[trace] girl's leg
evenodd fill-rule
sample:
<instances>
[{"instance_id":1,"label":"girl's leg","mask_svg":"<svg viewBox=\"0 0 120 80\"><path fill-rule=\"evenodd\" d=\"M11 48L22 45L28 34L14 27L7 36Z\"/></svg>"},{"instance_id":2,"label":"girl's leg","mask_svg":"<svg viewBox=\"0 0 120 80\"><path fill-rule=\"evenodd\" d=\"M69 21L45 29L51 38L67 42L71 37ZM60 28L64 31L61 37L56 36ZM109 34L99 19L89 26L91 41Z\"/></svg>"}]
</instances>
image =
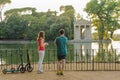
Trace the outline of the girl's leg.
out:
<instances>
[{"instance_id":1,"label":"girl's leg","mask_svg":"<svg viewBox=\"0 0 120 80\"><path fill-rule=\"evenodd\" d=\"M38 72L40 69L40 51L38 51L39 60L38 63Z\"/></svg>"},{"instance_id":2,"label":"girl's leg","mask_svg":"<svg viewBox=\"0 0 120 80\"><path fill-rule=\"evenodd\" d=\"M44 51L39 51L39 56L38 69L39 71L43 72L42 67L42 65L44 57Z\"/></svg>"}]
</instances>

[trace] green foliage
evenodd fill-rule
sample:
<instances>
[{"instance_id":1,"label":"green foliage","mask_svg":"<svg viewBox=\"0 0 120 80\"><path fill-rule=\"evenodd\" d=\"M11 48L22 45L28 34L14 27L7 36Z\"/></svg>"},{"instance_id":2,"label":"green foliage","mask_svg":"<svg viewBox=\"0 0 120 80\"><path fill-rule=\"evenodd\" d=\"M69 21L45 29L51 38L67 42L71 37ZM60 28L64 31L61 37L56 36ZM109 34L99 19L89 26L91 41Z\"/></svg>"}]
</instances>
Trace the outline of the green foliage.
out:
<instances>
[{"instance_id":1,"label":"green foliage","mask_svg":"<svg viewBox=\"0 0 120 80\"><path fill-rule=\"evenodd\" d=\"M7 25L3 22L1 22L0 25L0 39L2 39L6 38L5 27Z\"/></svg>"},{"instance_id":2,"label":"green foliage","mask_svg":"<svg viewBox=\"0 0 120 80\"><path fill-rule=\"evenodd\" d=\"M56 23L53 23L50 27L50 32L52 37L53 35L52 40L55 39L56 36L59 36L59 30L61 29L65 29L66 35L68 38L69 36L69 34L68 34L70 27L70 19L65 16L60 16L62 17L58 17L55 22ZM57 34L56 35L56 33L57 33Z\"/></svg>"},{"instance_id":3,"label":"green foliage","mask_svg":"<svg viewBox=\"0 0 120 80\"><path fill-rule=\"evenodd\" d=\"M0 0L0 4L1 6L7 4L7 3L11 3L11 0Z\"/></svg>"},{"instance_id":4,"label":"green foliage","mask_svg":"<svg viewBox=\"0 0 120 80\"><path fill-rule=\"evenodd\" d=\"M115 51L111 50L103 50L103 48L101 52L100 50L95 57L94 61L95 60L97 62L112 62L119 61L119 57L120 56L116 55Z\"/></svg>"},{"instance_id":5,"label":"green foliage","mask_svg":"<svg viewBox=\"0 0 120 80\"><path fill-rule=\"evenodd\" d=\"M111 0L92 0L88 3L87 4L85 10L89 15L91 18L94 26L96 26L98 31L99 39L102 40L104 39L106 34L108 34L108 32L112 32L111 33L110 37L112 38L112 35L114 31L114 30L118 29L120 25L118 19L119 21L120 7L120 1L118 0L119 1Z\"/></svg>"},{"instance_id":6,"label":"green foliage","mask_svg":"<svg viewBox=\"0 0 120 80\"><path fill-rule=\"evenodd\" d=\"M7 16L8 17L12 15L12 14L16 14L23 15L21 14L31 13L31 14L35 12L37 10L35 8L27 7L23 8L17 8L8 10L4 13L6 17Z\"/></svg>"},{"instance_id":7,"label":"green foliage","mask_svg":"<svg viewBox=\"0 0 120 80\"><path fill-rule=\"evenodd\" d=\"M2 22L2 13L3 9L6 4L11 3L11 0L0 0L0 19Z\"/></svg>"},{"instance_id":8,"label":"green foliage","mask_svg":"<svg viewBox=\"0 0 120 80\"><path fill-rule=\"evenodd\" d=\"M93 33L92 36L93 41L94 40L98 40L99 38L98 39L98 34L97 33Z\"/></svg>"},{"instance_id":9,"label":"green foliage","mask_svg":"<svg viewBox=\"0 0 120 80\"><path fill-rule=\"evenodd\" d=\"M65 12L62 14L61 15L61 16L65 16L69 18L70 19L70 23L68 24L70 24L69 29L68 36L69 34L69 39L73 39L73 29L74 31L73 27L74 29L73 24L75 11L73 7L74 6L68 5L64 6L62 6L61 5L60 10Z\"/></svg>"},{"instance_id":10,"label":"green foliage","mask_svg":"<svg viewBox=\"0 0 120 80\"><path fill-rule=\"evenodd\" d=\"M65 29L66 33L66 36L70 39L72 38L73 34L72 29L73 31L73 25L72 27L73 23L74 13L74 8L71 6L66 6L66 9L64 13L58 16L55 14L58 12L54 11L50 11L50 10L46 12L38 12L34 11L37 9L28 7L22 8L12 9L5 12L5 17L6 15L4 22L3 20L4 24L2 23L1 22L1 27L4 26L4 27L5 28L1 29L1 33L0 34L2 34L1 39L23 39L32 40L36 40L37 36L37 35L39 32L40 31L45 31L46 40L49 41L53 41L58 35L59 37L59 32L58 32L61 28ZM27 13L28 12L30 13Z\"/></svg>"}]
</instances>

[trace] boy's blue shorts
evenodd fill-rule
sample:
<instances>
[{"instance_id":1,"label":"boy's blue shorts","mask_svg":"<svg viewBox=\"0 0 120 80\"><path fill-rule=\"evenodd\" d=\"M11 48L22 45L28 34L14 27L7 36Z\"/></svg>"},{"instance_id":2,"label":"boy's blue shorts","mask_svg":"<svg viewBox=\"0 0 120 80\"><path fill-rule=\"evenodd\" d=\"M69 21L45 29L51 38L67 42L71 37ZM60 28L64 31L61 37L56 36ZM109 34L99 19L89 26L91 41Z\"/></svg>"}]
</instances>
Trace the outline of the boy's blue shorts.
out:
<instances>
[{"instance_id":1,"label":"boy's blue shorts","mask_svg":"<svg viewBox=\"0 0 120 80\"><path fill-rule=\"evenodd\" d=\"M66 55L57 55L58 62L59 61L63 59L66 59Z\"/></svg>"}]
</instances>

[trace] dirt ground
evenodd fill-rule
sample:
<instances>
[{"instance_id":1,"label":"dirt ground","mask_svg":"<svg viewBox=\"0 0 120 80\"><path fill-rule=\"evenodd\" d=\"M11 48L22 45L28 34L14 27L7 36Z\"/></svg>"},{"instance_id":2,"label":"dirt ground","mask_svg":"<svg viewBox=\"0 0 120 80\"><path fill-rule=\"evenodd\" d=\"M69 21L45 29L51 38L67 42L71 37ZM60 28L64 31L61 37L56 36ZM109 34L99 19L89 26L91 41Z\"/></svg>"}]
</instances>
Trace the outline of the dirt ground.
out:
<instances>
[{"instance_id":1,"label":"dirt ground","mask_svg":"<svg viewBox=\"0 0 120 80\"><path fill-rule=\"evenodd\" d=\"M42 74L37 74L37 73L36 71L21 73L11 73L3 74L1 70L0 73L0 80L120 80L120 71L65 71L63 76L57 75L56 75L55 71L44 71L44 73Z\"/></svg>"}]
</instances>

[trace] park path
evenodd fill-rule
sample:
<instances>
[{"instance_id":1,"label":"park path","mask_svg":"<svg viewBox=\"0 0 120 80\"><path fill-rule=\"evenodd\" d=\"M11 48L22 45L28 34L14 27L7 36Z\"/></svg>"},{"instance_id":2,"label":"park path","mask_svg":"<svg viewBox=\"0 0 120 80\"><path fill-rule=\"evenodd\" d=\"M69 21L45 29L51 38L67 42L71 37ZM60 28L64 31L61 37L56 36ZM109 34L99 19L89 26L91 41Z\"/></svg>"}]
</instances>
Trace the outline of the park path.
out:
<instances>
[{"instance_id":1,"label":"park path","mask_svg":"<svg viewBox=\"0 0 120 80\"><path fill-rule=\"evenodd\" d=\"M120 71L66 71L64 72L64 76L60 76L56 75L55 71L44 71L44 73L42 74L37 74L37 72L35 71L33 71L29 73L29 72L22 73L18 73L10 74L12 73L3 74L0 70L0 80L120 80Z\"/></svg>"}]
</instances>

